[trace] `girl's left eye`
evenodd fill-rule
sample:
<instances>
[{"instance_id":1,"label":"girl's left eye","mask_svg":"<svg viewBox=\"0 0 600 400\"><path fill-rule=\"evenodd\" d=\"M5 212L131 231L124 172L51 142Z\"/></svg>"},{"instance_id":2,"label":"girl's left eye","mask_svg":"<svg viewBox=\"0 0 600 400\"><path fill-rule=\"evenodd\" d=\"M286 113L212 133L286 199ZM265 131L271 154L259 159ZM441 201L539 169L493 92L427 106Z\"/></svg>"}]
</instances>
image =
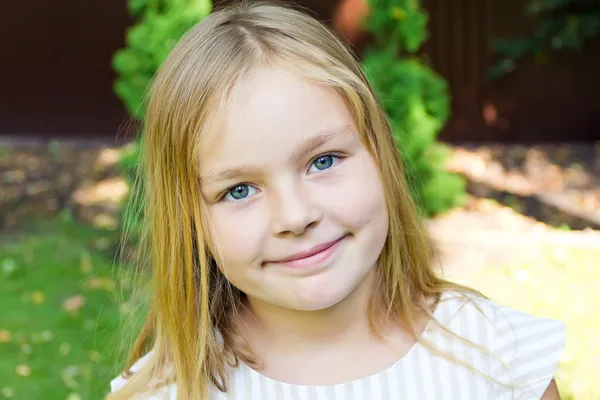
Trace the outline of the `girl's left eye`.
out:
<instances>
[{"instance_id":1,"label":"girl's left eye","mask_svg":"<svg viewBox=\"0 0 600 400\"><path fill-rule=\"evenodd\" d=\"M339 161L339 157L330 154L320 156L313 161L310 168L309 167L309 172L315 172L326 170L330 168L334 165ZM312 168L316 168L316 171L314 169Z\"/></svg>"}]
</instances>

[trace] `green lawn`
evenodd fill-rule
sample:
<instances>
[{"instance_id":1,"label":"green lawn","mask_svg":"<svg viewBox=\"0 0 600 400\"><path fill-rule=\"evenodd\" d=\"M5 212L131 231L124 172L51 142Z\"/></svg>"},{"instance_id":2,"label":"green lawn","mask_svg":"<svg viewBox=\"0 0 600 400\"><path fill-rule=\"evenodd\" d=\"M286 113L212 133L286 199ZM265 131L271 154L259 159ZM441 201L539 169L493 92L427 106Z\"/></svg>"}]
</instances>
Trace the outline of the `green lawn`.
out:
<instances>
[{"instance_id":1,"label":"green lawn","mask_svg":"<svg viewBox=\"0 0 600 400\"><path fill-rule=\"evenodd\" d=\"M600 400L600 311L600 246L586 249L565 246L541 247L522 259L518 265L513 265L498 269L490 269L466 279L464 283L470 284L498 302L537 316L561 320L567 324L567 342L556 377L563 400Z\"/></svg>"},{"instance_id":2,"label":"green lawn","mask_svg":"<svg viewBox=\"0 0 600 400\"><path fill-rule=\"evenodd\" d=\"M114 271L114 245L116 237L115 232L104 232L78 225L65 218L33 224L18 235L0 237L0 291L1 295L0 320L0 398L31 399L102 399L108 390L109 381L117 369L115 359L119 321L119 300L121 293Z\"/></svg>"}]
</instances>

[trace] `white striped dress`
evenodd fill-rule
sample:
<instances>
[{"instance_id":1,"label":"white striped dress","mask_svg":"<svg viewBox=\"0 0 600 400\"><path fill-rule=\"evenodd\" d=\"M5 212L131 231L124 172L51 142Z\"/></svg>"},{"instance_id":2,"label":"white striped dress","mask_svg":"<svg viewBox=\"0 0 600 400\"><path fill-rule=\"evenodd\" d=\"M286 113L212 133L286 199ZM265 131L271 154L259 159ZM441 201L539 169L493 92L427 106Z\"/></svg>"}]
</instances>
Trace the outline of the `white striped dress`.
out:
<instances>
[{"instance_id":1,"label":"white striped dress","mask_svg":"<svg viewBox=\"0 0 600 400\"><path fill-rule=\"evenodd\" d=\"M244 364L233 370L228 384L229 392L223 393L215 388L211 393L211 400L404 400L456 399L467 400L497 399L502 400L515 399L519 400L540 399L554 375L565 343L565 326L562 322L534 317L516 310L479 298L471 298L472 302L465 300L464 296L453 292L444 294L434 314L435 318L455 334L483 348L483 352L445 333L435 323L430 323L424 333L424 338L454 358L465 362L474 368L466 368L433 353L425 345L417 344L401 359L390 367L374 375L350 382L331 386L307 386L284 383L266 377ZM150 400L167 399L176 400L176 385L171 385L152 395L143 397ZM126 384L120 375L111 382L112 391ZM145 361L143 357L132 369ZM494 380L486 379L482 373Z\"/></svg>"}]
</instances>

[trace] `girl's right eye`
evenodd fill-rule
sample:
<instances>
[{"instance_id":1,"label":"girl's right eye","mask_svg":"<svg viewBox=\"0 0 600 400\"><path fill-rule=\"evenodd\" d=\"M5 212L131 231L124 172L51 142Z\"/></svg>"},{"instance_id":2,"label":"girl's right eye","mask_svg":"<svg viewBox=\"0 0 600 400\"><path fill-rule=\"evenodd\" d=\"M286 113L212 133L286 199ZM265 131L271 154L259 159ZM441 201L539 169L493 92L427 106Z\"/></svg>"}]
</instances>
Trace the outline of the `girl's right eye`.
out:
<instances>
[{"instance_id":1,"label":"girl's right eye","mask_svg":"<svg viewBox=\"0 0 600 400\"><path fill-rule=\"evenodd\" d=\"M230 188L224 195L222 200L228 202L235 202L242 201L254 195L257 189L249 185L245 184L240 184Z\"/></svg>"}]
</instances>

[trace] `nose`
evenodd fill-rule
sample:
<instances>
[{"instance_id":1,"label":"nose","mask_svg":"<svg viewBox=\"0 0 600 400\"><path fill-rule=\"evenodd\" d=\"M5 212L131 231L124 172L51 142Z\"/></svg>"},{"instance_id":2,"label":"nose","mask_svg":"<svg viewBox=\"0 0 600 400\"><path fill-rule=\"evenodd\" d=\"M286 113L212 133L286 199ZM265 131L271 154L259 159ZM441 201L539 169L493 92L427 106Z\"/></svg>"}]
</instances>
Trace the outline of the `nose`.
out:
<instances>
[{"instance_id":1,"label":"nose","mask_svg":"<svg viewBox=\"0 0 600 400\"><path fill-rule=\"evenodd\" d=\"M311 194L307 188L301 183L291 183L271 193L269 201L269 206L271 210L271 223L274 234L278 236L292 235L299 235L317 224L322 219L322 214L319 208L314 202Z\"/></svg>"}]
</instances>

